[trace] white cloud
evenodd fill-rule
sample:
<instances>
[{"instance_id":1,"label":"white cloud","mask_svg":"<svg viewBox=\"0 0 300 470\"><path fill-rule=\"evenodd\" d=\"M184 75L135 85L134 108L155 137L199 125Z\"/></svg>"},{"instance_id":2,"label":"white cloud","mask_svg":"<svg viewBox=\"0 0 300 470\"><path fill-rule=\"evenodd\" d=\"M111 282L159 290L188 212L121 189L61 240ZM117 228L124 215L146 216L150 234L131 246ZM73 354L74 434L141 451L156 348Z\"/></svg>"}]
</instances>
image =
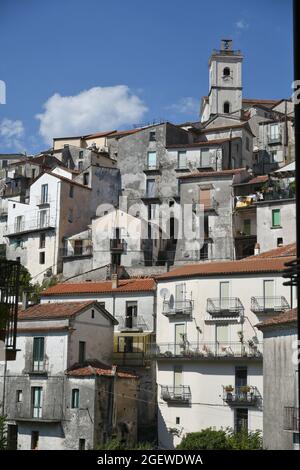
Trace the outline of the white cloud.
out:
<instances>
[{"instance_id":1,"label":"white cloud","mask_svg":"<svg viewBox=\"0 0 300 470\"><path fill-rule=\"evenodd\" d=\"M134 95L127 86L123 85L108 87L94 87L88 90L84 90L77 95L71 96L62 96L56 92L43 104L44 112L35 117L40 120L40 126L39 131L46 143L50 143L53 137L79 135L83 135L97 131L115 129L125 125L132 124L140 121L147 109L147 108L138 96Z\"/></svg>"},{"instance_id":2,"label":"white cloud","mask_svg":"<svg viewBox=\"0 0 300 470\"><path fill-rule=\"evenodd\" d=\"M0 146L8 149L20 151L24 150L21 140L24 135L24 128L23 124L21 120L16 120L14 121L7 118L3 118L0 122Z\"/></svg>"},{"instance_id":3,"label":"white cloud","mask_svg":"<svg viewBox=\"0 0 300 470\"><path fill-rule=\"evenodd\" d=\"M192 97L183 97L185 98L181 98L178 102L167 107L167 109L173 110L177 113L192 114L198 113L199 111L199 105L200 107L199 101Z\"/></svg>"},{"instance_id":4,"label":"white cloud","mask_svg":"<svg viewBox=\"0 0 300 470\"><path fill-rule=\"evenodd\" d=\"M236 27L240 30L247 30L249 28L249 24L243 19L240 19L240 20L236 22Z\"/></svg>"}]
</instances>

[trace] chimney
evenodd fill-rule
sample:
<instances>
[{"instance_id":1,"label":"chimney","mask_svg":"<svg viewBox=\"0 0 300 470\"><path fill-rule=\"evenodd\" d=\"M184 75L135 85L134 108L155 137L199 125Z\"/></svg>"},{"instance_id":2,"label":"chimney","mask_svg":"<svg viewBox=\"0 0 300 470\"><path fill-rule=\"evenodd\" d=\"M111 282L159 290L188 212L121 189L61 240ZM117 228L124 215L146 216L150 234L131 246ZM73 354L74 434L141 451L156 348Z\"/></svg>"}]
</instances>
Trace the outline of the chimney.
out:
<instances>
[{"instance_id":1,"label":"chimney","mask_svg":"<svg viewBox=\"0 0 300 470\"><path fill-rule=\"evenodd\" d=\"M254 251L254 255L259 255L260 253L260 245L261 244L257 243L255 245Z\"/></svg>"},{"instance_id":2,"label":"chimney","mask_svg":"<svg viewBox=\"0 0 300 470\"><path fill-rule=\"evenodd\" d=\"M24 310L28 308L29 301L28 298L28 293L27 291L23 291L22 296L22 310Z\"/></svg>"},{"instance_id":3,"label":"chimney","mask_svg":"<svg viewBox=\"0 0 300 470\"><path fill-rule=\"evenodd\" d=\"M118 275L117 273L113 273L111 276L112 285L112 289L114 289L118 288Z\"/></svg>"}]
</instances>

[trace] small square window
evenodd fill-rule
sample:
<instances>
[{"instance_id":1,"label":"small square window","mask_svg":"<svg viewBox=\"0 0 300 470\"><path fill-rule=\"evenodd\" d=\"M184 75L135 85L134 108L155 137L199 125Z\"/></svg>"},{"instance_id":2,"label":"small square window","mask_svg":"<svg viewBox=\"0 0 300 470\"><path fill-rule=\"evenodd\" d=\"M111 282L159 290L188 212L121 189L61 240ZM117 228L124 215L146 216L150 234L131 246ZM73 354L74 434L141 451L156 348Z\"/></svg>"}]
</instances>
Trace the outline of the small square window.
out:
<instances>
[{"instance_id":1,"label":"small square window","mask_svg":"<svg viewBox=\"0 0 300 470\"><path fill-rule=\"evenodd\" d=\"M43 251L44 252L40 252L39 255L39 264L45 264L45 252Z\"/></svg>"},{"instance_id":2,"label":"small square window","mask_svg":"<svg viewBox=\"0 0 300 470\"><path fill-rule=\"evenodd\" d=\"M44 233L40 234L40 239L39 248L41 249L45 248L46 235L47 234Z\"/></svg>"},{"instance_id":3,"label":"small square window","mask_svg":"<svg viewBox=\"0 0 300 470\"><path fill-rule=\"evenodd\" d=\"M280 237L278 238L277 239L277 246L279 247L283 246L283 239L284 238Z\"/></svg>"},{"instance_id":4,"label":"small square window","mask_svg":"<svg viewBox=\"0 0 300 470\"><path fill-rule=\"evenodd\" d=\"M154 131L150 131L149 136L149 141L156 141L156 132Z\"/></svg>"}]
</instances>

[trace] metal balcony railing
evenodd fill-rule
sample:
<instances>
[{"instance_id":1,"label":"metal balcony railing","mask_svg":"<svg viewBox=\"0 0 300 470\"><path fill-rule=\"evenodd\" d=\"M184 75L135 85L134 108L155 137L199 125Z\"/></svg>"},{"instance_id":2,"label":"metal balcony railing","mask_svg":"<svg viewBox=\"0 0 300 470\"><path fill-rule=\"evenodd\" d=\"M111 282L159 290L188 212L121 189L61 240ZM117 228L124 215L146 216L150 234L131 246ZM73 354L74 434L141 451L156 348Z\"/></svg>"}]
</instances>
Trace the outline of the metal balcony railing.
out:
<instances>
[{"instance_id":1,"label":"metal balcony railing","mask_svg":"<svg viewBox=\"0 0 300 470\"><path fill-rule=\"evenodd\" d=\"M123 253L126 249L126 241L122 239L110 239L110 250L113 252Z\"/></svg>"},{"instance_id":2,"label":"metal balcony railing","mask_svg":"<svg viewBox=\"0 0 300 470\"><path fill-rule=\"evenodd\" d=\"M146 365L147 359L144 352L120 352L118 351L113 353L113 364L117 365L118 366L135 367L142 366L142 367Z\"/></svg>"},{"instance_id":3,"label":"metal balcony railing","mask_svg":"<svg viewBox=\"0 0 300 470\"><path fill-rule=\"evenodd\" d=\"M210 359L215 357L218 358L241 358L245 357L252 358L262 358L262 344L234 342L196 342L182 341L184 342L172 343L161 343L149 345L148 354L158 358L171 359L177 358L186 359Z\"/></svg>"},{"instance_id":4,"label":"metal balcony railing","mask_svg":"<svg viewBox=\"0 0 300 470\"><path fill-rule=\"evenodd\" d=\"M290 309L290 305L289 304L284 296L278 296L276 297L251 297L251 308L250 306L252 312L257 314L261 313L262 314L269 313L273 314L274 313L278 313L283 312Z\"/></svg>"},{"instance_id":5,"label":"metal balcony railing","mask_svg":"<svg viewBox=\"0 0 300 470\"><path fill-rule=\"evenodd\" d=\"M35 374L39 375L39 374L43 375L48 373L48 363L45 359L37 361L31 359L28 363L25 368L27 373L30 374L35 375Z\"/></svg>"},{"instance_id":6,"label":"metal balcony railing","mask_svg":"<svg viewBox=\"0 0 300 470\"><path fill-rule=\"evenodd\" d=\"M283 429L289 431L299 432L299 409L296 407L284 407L284 418Z\"/></svg>"},{"instance_id":7,"label":"metal balcony railing","mask_svg":"<svg viewBox=\"0 0 300 470\"><path fill-rule=\"evenodd\" d=\"M161 399L167 402L188 403L191 401L191 393L190 388L191 387L182 385L183 386L161 386Z\"/></svg>"},{"instance_id":8,"label":"metal balcony railing","mask_svg":"<svg viewBox=\"0 0 300 470\"><path fill-rule=\"evenodd\" d=\"M257 404L260 397L257 387L253 386L245 385L246 386L235 387L227 386L223 386L223 400L228 404L234 406L242 406L240 405L254 406Z\"/></svg>"},{"instance_id":9,"label":"metal balcony railing","mask_svg":"<svg viewBox=\"0 0 300 470\"><path fill-rule=\"evenodd\" d=\"M162 168L161 167L160 163L152 164L146 163L144 167L144 170L145 172L158 171Z\"/></svg>"},{"instance_id":10,"label":"metal balcony railing","mask_svg":"<svg viewBox=\"0 0 300 470\"><path fill-rule=\"evenodd\" d=\"M33 407L28 404L23 403L16 403L12 415L8 417L17 421L23 421L46 422L59 422L64 419L63 406L60 400L57 400L57 402L51 403L44 403L39 407Z\"/></svg>"},{"instance_id":11,"label":"metal balcony railing","mask_svg":"<svg viewBox=\"0 0 300 470\"><path fill-rule=\"evenodd\" d=\"M93 254L93 249L92 245L88 245L86 246L76 246L72 248L63 248L61 251L61 256L66 257L88 256L89 256Z\"/></svg>"},{"instance_id":12,"label":"metal balcony railing","mask_svg":"<svg viewBox=\"0 0 300 470\"><path fill-rule=\"evenodd\" d=\"M190 316L192 315L193 307L193 301L191 300L183 300L181 301L174 301L174 303L173 304L168 301L164 301L163 304L163 315L170 317L173 317L177 315L180 316L180 315L185 316Z\"/></svg>"},{"instance_id":13,"label":"metal balcony railing","mask_svg":"<svg viewBox=\"0 0 300 470\"><path fill-rule=\"evenodd\" d=\"M4 233L5 236L10 236L21 233L52 228L55 228L56 224L55 222L55 218L49 217L42 221L40 220L24 220L20 222L17 222L11 225L8 225L5 230Z\"/></svg>"},{"instance_id":14,"label":"metal balcony railing","mask_svg":"<svg viewBox=\"0 0 300 470\"><path fill-rule=\"evenodd\" d=\"M243 305L238 297L234 297L230 298L207 298L207 311L210 315L215 316L220 316L224 317L229 316L238 316L242 314L244 310Z\"/></svg>"},{"instance_id":15,"label":"metal balcony railing","mask_svg":"<svg viewBox=\"0 0 300 470\"><path fill-rule=\"evenodd\" d=\"M149 326L142 316L139 315L135 317L117 316L116 317L116 318L119 323L117 327L119 331L130 331L134 330L141 331L148 331L150 330Z\"/></svg>"}]
</instances>

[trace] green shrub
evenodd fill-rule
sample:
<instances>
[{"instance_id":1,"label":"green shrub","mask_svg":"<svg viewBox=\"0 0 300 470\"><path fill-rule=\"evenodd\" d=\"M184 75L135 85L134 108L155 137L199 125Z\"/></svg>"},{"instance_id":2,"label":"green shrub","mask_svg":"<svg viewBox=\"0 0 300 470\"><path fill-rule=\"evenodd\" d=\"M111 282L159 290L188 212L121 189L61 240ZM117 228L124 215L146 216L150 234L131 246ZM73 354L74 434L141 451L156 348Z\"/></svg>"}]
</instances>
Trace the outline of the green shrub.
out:
<instances>
[{"instance_id":1,"label":"green shrub","mask_svg":"<svg viewBox=\"0 0 300 470\"><path fill-rule=\"evenodd\" d=\"M142 442L130 445L123 443L116 439L111 439L111 440L105 443L106 444L101 444L96 447L96 450L151 450L154 448L153 444L152 444L148 442Z\"/></svg>"},{"instance_id":2,"label":"green shrub","mask_svg":"<svg viewBox=\"0 0 300 470\"><path fill-rule=\"evenodd\" d=\"M260 431L251 432L243 431L237 433L228 427L226 430L215 430L211 428L208 428L201 431L202 432L189 433L184 437L182 441L177 447L178 450L262 450L262 439Z\"/></svg>"},{"instance_id":3,"label":"green shrub","mask_svg":"<svg viewBox=\"0 0 300 470\"><path fill-rule=\"evenodd\" d=\"M6 443L7 445L6 438L6 422L5 417L0 415L0 450L2 450L6 449Z\"/></svg>"}]
</instances>

